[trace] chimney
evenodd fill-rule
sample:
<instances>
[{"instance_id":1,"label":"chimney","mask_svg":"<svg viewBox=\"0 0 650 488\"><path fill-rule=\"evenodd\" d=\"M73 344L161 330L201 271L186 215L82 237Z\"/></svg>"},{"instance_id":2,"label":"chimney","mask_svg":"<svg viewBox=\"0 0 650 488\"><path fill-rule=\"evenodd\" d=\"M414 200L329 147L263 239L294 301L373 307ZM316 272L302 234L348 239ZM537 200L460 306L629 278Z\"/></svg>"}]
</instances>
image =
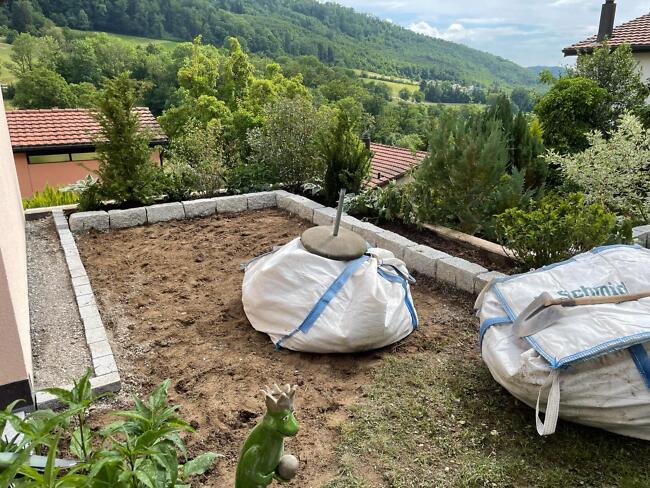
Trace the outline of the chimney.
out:
<instances>
[{"instance_id":1,"label":"chimney","mask_svg":"<svg viewBox=\"0 0 650 488\"><path fill-rule=\"evenodd\" d=\"M597 38L597 42L601 42L612 38L614 28L616 9L616 5L614 0L606 0L605 4L602 6L599 30Z\"/></svg>"},{"instance_id":2,"label":"chimney","mask_svg":"<svg viewBox=\"0 0 650 488\"><path fill-rule=\"evenodd\" d=\"M363 132L361 138L365 145L367 150L370 150L371 144L371 139L369 130L367 130Z\"/></svg>"}]
</instances>

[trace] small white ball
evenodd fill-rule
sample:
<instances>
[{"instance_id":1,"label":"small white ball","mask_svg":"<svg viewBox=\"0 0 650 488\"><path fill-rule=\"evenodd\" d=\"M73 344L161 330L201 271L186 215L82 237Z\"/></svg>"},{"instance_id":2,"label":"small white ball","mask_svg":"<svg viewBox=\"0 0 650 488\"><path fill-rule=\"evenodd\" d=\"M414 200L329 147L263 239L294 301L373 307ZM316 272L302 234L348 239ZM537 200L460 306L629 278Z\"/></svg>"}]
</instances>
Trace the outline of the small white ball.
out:
<instances>
[{"instance_id":1,"label":"small white ball","mask_svg":"<svg viewBox=\"0 0 650 488\"><path fill-rule=\"evenodd\" d=\"M294 456L290 454L285 454L281 458L277 468L277 472L280 477L285 480L290 480L294 478L296 474L299 467L299 463L298 459Z\"/></svg>"}]
</instances>

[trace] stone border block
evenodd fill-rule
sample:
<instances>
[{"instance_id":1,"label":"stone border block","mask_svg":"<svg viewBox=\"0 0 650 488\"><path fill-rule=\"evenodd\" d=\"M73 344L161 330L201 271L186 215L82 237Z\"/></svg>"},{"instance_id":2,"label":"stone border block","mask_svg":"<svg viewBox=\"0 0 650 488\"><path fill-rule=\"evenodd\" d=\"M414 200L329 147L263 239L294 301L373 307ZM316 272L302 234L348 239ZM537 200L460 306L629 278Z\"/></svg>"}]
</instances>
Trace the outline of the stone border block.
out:
<instances>
[{"instance_id":1,"label":"stone border block","mask_svg":"<svg viewBox=\"0 0 650 488\"><path fill-rule=\"evenodd\" d=\"M52 212L55 221L60 242L63 248L67 265L78 306L78 310L84 329L86 343L89 348L95 376L90 379L93 392L97 394L109 391L114 392L119 391L121 383L115 359L100 315L97 306L91 284L82 262L73 236L61 209ZM36 392L36 408L57 408L61 406L55 396L43 392ZM144 213L146 222L146 212L144 208L113 212L124 212L139 211ZM110 213L104 213L110 224ZM65 386L62 388L70 390L72 386Z\"/></svg>"},{"instance_id":2,"label":"stone border block","mask_svg":"<svg viewBox=\"0 0 650 488\"><path fill-rule=\"evenodd\" d=\"M96 376L90 379L91 386L93 392L97 394L118 392L121 387L121 382L120 377L118 372L117 372L104 375Z\"/></svg>"},{"instance_id":3,"label":"stone border block","mask_svg":"<svg viewBox=\"0 0 650 488\"><path fill-rule=\"evenodd\" d=\"M183 201L182 204L184 208L185 218L190 219L210 216L215 214L216 212L217 203L216 198L207 198L205 199L200 199L188 201Z\"/></svg>"},{"instance_id":4,"label":"stone border block","mask_svg":"<svg viewBox=\"0 0 650 488\"><path fill-rule=\"evenodd\" d=\"M326 207L321 209L315 209L313 215L313 224L320 226L332 226L334 222L337 213L336 209Z\"/></svg>"},{"instance_id":5,"label":"stone border block","mask_svg":"<svg viewBox=\"0 0 650 488\"><path fill-rule=\"evenodd\" d=\"M358 234L366 240L368 244L372 247L380 247L378 244L379 236L387 231L369 222L366 222L355 219L356 221L352 225L350 230Z\"/></svg>"},{"instance_id":6,"label":"stone border block","mask_svg":"<svg viewBox=\"0 0 650 488\"><path fill-rule=\"evenodd\" d=\"M272 208L277 206L277 193L270 191L266 192L260 192L247 194L248 210L256 210L268 208Z\"/></svg>"},{"instance_id":7,"label":"stone border block","mask_svg":"<svg viewBox=\"0 0 650 488\"><path fill-rule=\"evenodd\" d=\"M493 271L489 271L489 272L478 274L475 279L474 292L476 295L480 294L484 287L494 279L497 279L509 276L501 272Z\"/></svg>"},{"instance_id":8,"label":"stone border block","mask_svg":"<svg viewBox=\"0 0 650 488\"><path fill-rule=\"evenodd\" d=\"M93 358L93 367L96 375L99 376L107 375L113 373L118 373L118 368L113 355L107 355L97 359Z\"/></svg>"},{"instance_id":9,"label":"stone border block","mask_svg":"<svg viewBox=\"0 0 650 488\"><path fill-rule=\"evenodd\" d=\"M403 259L406 248L418 246L418 244L398 234L391 231L385 231L378 234L376 238L376 247L391 251L398 259Z\"/></svg>"},{"instance_id":10,"label":"stone border block","mask_svg":"<svg viewBox=\"0 0 650 488\"><path fill-rule=\"evenodd\" d=\"M290 196L280 196L277 203L278 207L286 210L291 213L296 215L305 220L312 222L313 220L315 210L325 208L324 206L305 197L297 195L292 195Z\"/></svg>"},{"instance_id":11,"label":"stone border block","mask_svg":"<svg viewBox=\"0 0 650 488\"><path fill-rule=\"evenodd\" d=\"M650 225L643 225L645 226L640 226L632 228L632 235L634 242L640 245L640 246L648 248L650 243L649 244L650 232Z\"/></svg>"},{"instance_id":12,"label":"stone border block","mask_svg":"<svg viewBox=\"0 0 650 488\"><path fill-rule=\"evenodd\" d=\"M86 342L90 345L94 343L108 340L104 327L96 327L92 328L85 329ZM94 372L96 375L101 373Z\"/></svg>"},{"instance_id":13,"label":"stone border block","mask_svg":"<svg viewBox=\"0 0 650 488\"><path fill-rule=\"evenodd\" d=\"M92 230L105 231L109 229L109 213L105 211L90 211L88 212L83 212L73 213L69 218L69 222L70 230L74 233L80 233Z\"/></svg>"},{"instance_id":14,"label":"stone border block","mask_svg":"<svg viewBox=\"0 0 650 488\"><path fill-rule=\"evenodd\" d=\"M107 339L102 341L94 342L95 343L88 344L93 362L97 359L106 356L112 355L112 349Z\"/></svg>"},{"instance_id":15,"label":"stone border block","mask_svg":"<svg viewBox=\"0 0 650 488\"><path fill-rule=\"evenodd\" d=\"M137 207L137 208L118 210L112 210L108 211L110 227L112 229L120 229L143 225L147 222L147 212L145 207Z\"/></svg>"},{"instance_id":16,"label":"stone border block","mask_svg":"<svg viewBox=\"0 0 650 488\"><path fill-rule=\"evenodd\" d=\"M450 257L439 260L437 264L436 275L437 280L453 285L457 288L470 293L474 293L475 287L475 280L477 276L488 272L488 270L482 266L457 257Z\"/></svg>"},{"instance_id":17,"label":"stone border block","mask_svg":"<svg viewBox=\"0 0 650 488\"><path fill-rule=\"evenodd\" d=\"M437 250L425 245L408 246L404 251L404 257L403 259L408 269L435 279L436 275L437 263L442 259L451 257L450 255L441 251Z\"/></svg>"},{"instance_id":18,"label":"stone border block","mask_svg":"<svg viewBox=\"0 0 650 488\"><path fill-rule=\"evenodd\" d=\"M234 213L246 211L248 208L248 200L246 195L235 195L233 196L229 196L216 198L216 211L219 215L219 213Z\"/></svg>"},{"instance_id":19,"label":"stone border block","mask_svg":"<svg viewBox=\"0 0 650 488\"><path fill-rule=\"evenodd\" d=\"M181 220L185 219L185 212L183 204L179 202L158 204L145 207L146 211L146 217L149 224L174 220Z\"/></svg>"}]
</instances>

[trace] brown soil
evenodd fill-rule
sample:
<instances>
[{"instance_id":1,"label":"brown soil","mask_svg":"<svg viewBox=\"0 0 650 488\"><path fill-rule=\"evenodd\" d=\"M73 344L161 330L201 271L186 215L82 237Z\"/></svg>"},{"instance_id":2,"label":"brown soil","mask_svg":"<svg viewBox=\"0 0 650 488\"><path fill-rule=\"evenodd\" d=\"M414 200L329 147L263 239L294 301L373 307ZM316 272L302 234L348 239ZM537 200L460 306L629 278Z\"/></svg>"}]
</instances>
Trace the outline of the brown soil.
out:
<instances>
[{"instance_id":1,"label":"brown soil","mask_svg":"<svg viewBox=\"0 0 650 488\"><path fill-rule=\"evenodd\" d=\"M79 237L79 247L110 334L126 393L145 394L166 378L172 378L171 401L182 405L182 415L198 429L188 440L191 456L210 449L224 455L210 472L197 481L196 485L222 488L234 486L234 473L240 447L249 431L261 417L264 406L259 386L273 382L299 384L299 393L296 407L301 430L296 438L287 440L286 449L299 457L301 463L298 478L287 486L306 488L317 487L336 477L337 465L334 449L337 444L338 426L348 418L348 407L363 395L365 386L372 381L372 372L387 357L439 350L445 342L454 341L453 330L457 327L476 329L469 297L441 289L423 279L412 289L421 327L401 343L377 352L353 355L317 355L275 350L267 335L255 331L247 321L241 302L242 263L298 236L310 224L276 209L154 225L101 234L93 233ZM129 404L123 394L111 405L122 407Z\"/></svg>"},{"instance_id":2,"label":"brown soil","mask_svg":"<svg viewBox=\"0 0 650 488\"><path fill-rule=\"evenodd\" d=\"M395 232L408 238L417 243L429 246L436 249L481 265L491 271L499 271L508 274L513 274L517 272L517 264L506 258L500 259L482 250L457 242L441 237L426 229L420 229L414 226L398 222L384 222L376 224L380 227Z\"/></svg>"}]
</instances>

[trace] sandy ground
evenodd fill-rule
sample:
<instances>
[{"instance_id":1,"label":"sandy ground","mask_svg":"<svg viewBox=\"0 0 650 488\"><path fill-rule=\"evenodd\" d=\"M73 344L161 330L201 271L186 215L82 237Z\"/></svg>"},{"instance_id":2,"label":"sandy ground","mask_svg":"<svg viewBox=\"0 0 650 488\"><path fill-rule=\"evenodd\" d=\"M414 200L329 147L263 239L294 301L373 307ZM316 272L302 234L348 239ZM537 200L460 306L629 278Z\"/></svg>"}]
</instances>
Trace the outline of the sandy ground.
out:
<instances>
[{"instance_id":1,"label":"sandy ground","mask_svg":"<svg viewBox=\"0 0 650 488\"><path fill-rule=\"evenodd\" d=\"M248 433L264 412L260 386L273 381L298 384L297 415L302 427L297 437L286 442L286 449L300 457L301 467L298 478L287 486L306 488L318 487L336 476L337 465L335 453L340 426L349 416L348 407L362 397L374 371L389 355L407 356L416 352L433 351L449 337L449 325L476 329L469 298L454 293L446 294L423 279L413 288L413 296L422 326L402 343L383 350L359 355L316 355L274 350L268 336L255 331L246 319L241 302L242 263L300 235L310 224L276 209L160 224L101 234L93 233L79 237L78 244L107 326L124 384L124 391L111 406L128 406L127 393L145 394L166 378L172 378L171 400L182 405L182 414L198 431L187 441L193 456L209 449L225 455L196 485L222 488L234 485L234 472L240 447Z\"/></svg>"},{"instance_id":2,"label":"sandy ground","mask_svg":"<svg viewBox=\"0 0 650 488\"><path fill-rule=\"evenodd\" d=\"M91 366L90 358L65 259L52 217L26 222L30 320L35 382L36 390L48 387L70 385Z\"/></svg>"}]
</instances>

